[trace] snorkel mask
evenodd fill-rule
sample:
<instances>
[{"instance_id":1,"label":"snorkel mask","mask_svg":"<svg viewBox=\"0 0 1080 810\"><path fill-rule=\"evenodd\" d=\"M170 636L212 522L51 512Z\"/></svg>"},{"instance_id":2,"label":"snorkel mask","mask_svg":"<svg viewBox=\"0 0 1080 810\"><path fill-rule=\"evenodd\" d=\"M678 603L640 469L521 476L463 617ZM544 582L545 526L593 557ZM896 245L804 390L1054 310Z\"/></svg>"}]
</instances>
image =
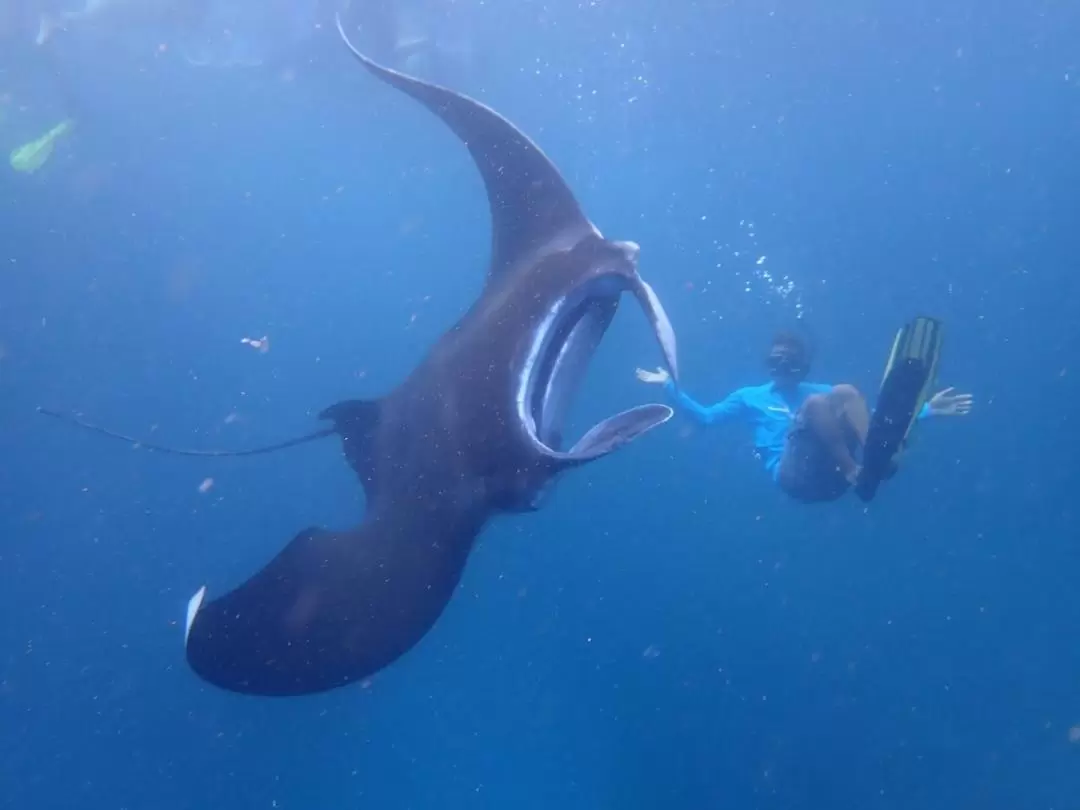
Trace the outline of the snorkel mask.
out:
<instances>
[{"instance_id":1,"label":"snorkel mask","mask_svg":"<svg viewBox=\"0 0 1080 810\"><path fill-rule=\"evenodd\" d=\"M799 382L806 378L809 372L810 360L808 350L799 343L782 340L775 340L765 362L774 381L783 382Z\"/></svg>"}]
</instances>

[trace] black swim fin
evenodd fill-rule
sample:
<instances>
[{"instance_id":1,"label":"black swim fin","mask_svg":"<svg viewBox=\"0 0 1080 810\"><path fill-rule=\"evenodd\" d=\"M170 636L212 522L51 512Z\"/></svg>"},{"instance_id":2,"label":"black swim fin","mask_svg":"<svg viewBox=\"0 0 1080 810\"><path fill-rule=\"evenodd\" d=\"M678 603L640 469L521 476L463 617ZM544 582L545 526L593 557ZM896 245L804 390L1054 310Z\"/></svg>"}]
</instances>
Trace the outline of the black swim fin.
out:
<instances>
[{"instance_id":1,"label":"black swim fin","mask_svg":"<svg viewBox=\"0 0 1080 810\"><path fill-rule=\"evenodd\" d=\"M200 450L179 448L151 443L138 438L129 436L92 424L73 414L66 414L39 406L37 412L67 422L80 428L123 441L137 448L177 455L204 457L233 457L265 454L288 448L329 436L337 432L337 427L324 428L301 436L264 446L238 450Z\"/></svg>"},{"instance_id":2,"label":"black swim fin","mask_svg":"<svg viewBox=\"0 0 1080 810\"><path fill-rule=\"evenodd\" d=\"M863 451L863 463L854 490L862 501L871 501L882 481L892 477L897 468L896 460L907 444L911 430L922 408L930 396L935 381L943 340L943 325L939 320L918 316L898 331L888 360Z\"/></svg>"}]
</instances>

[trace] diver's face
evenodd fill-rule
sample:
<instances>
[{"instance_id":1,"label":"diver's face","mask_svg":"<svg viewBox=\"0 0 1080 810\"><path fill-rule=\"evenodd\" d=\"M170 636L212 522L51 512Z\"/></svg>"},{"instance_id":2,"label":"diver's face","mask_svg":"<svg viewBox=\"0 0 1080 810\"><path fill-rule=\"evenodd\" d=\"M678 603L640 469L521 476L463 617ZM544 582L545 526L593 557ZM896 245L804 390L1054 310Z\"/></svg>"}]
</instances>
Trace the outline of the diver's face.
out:
<instances>
[{"instance_id":1,"label":"diver's face","mask_svg":"<svg viewBox=\"0 0 1080 810\"><path fill-rule=\"evenodd\" d=\"M808 371L800 353L787 346L778 345L773 346L766 360L770 375L775 383L782 386L795 386L807 376Z\"/></svg>"}]
</instances>

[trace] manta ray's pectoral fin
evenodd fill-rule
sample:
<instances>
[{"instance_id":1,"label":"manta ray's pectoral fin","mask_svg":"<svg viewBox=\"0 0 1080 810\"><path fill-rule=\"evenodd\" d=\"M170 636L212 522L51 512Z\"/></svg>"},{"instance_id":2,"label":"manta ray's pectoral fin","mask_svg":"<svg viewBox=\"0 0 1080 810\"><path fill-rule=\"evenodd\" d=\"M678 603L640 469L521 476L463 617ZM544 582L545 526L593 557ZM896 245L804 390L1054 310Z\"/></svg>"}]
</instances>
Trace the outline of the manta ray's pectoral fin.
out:
<instances>
[{"instance_id":1,"label":"manta ray's pectoral fin","mask_svg":"<svg viewBox=\"0 0 1080 810\"><path fill-rule=\"evenodd\" d=\"M358 552L352 533L332 533L315 528L300 533L264 568L234 590L206 603L206 587L201 588L188 604L185 638L186 657L193 670L202 678L222 688L246 694L285 696L315 691L313 684L334 686L349 682L353 665L339 643L334 645L335 654L327 656L326 644L345 627L351 615L347 584L341 581L341 574L354 568L349 559Z\"/></svg>"},{"instance_id":2,"label":"manta ray's pectoral fin","mask_svg":"<svg viewBox=\"0 0 1080 810\"><path fill-rule=\"evenodd\" d=\"M353 47L337 17L339 34L356 59L369 71L385 83L414 98L442 120L461 140L469 151L484 181L492 219L492 247L489 277L497 277L522 264L536 261L543 255L571 247L585 236L599 233L582 211L573 193L556 167L537 145L500 114L480 102L451 90L424 82L376 63Z\"/></svg>"},{"instance_id":3,"label":"manta ray's pectoral fin","mask_svg":"<svg viewBox=\"0 0 1080 810\"><path fill-rule=\"evenodd\" d=\"M300 533L262 569L232 590L208 602L204 586L189 601L185 639L186 658L194 671L204 680L236 693L270 696L306 695L331 689L371 676L395 661L417 643L438 620L458 583L472 544L483 520L447 504L401 500L370 509L361 526L345 532L312 527Z\"/></svg>"},{"instance_id":4,"label":"manta ray's pectoral fin","mask_svg":"<svg viewBox=\"0 0 1080 810\"><path fill-rule=\"evenodd\" d=\"M398 528L391 523L387 528L369 522L355 531L333 532L314 527L299 534L261 570L233 590L207 602L203 587L189 603L185 644L186 657L193 670L204 680L235 693L269 696L296 696L328 690L369 676L405 653L436 619L458 579L449 575L447 587L424 590L415 588L403 577L390 576L387 572L409 572L396 561L383 533Z\"/></svg>"},{"instance_id":5,"label":"manta ray's pectoral fin","mask_svg":"<svg viewBox=\"0 0 1080 810\"><path fill-rule=\"evenodd\" d=\"M380 421L382 408L380 400L345 400L330 406L318 414L319 419L333 421L334 431L339 434L342 440L344 453L347 461L360 480L369 499L375 496L374 436Z\"/></svg>"},{"instance_id":6,"label":"manta ray's pectoral fin","mask_svg":"<svg viewBox=\"0 0 1080 810\"><path fill-rule=\"evenodd\" d=\"M566 453L561 456L571 464L584 463L608 454L628 443L650 430L668 421L673 416L673 409L668 406L659 404L648 404L629 409L613 416L594 426Z\"/></svg>"}]
</instances>

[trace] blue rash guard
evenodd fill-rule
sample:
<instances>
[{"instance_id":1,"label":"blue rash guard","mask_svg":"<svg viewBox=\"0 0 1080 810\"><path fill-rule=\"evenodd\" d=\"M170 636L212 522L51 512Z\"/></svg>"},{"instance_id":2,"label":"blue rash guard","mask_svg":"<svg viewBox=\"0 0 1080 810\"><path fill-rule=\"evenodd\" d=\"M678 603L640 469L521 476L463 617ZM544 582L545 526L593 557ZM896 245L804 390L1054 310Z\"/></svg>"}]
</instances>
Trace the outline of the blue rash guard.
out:
<instances>
[{"instance_id":1,"label":"blue rash guard","mask_svg":"<svg viewBox=\"0 0 1080 810\"><path fill-rule=\"evenodd\" d=\"M701 424L709 425L738 419L753 426L756 450L762 459L769 474L776 479L790 426L806 399L812 395L831 391L834 385L800 382L793 391L782 391L773 383L739 388L714 405L704 406L676 387L670 379L665 384L665 389L675 400L681 409ZM922 419L929 415L929 405L925 403L917 418Z\"/></svg>"}]
</instances>

